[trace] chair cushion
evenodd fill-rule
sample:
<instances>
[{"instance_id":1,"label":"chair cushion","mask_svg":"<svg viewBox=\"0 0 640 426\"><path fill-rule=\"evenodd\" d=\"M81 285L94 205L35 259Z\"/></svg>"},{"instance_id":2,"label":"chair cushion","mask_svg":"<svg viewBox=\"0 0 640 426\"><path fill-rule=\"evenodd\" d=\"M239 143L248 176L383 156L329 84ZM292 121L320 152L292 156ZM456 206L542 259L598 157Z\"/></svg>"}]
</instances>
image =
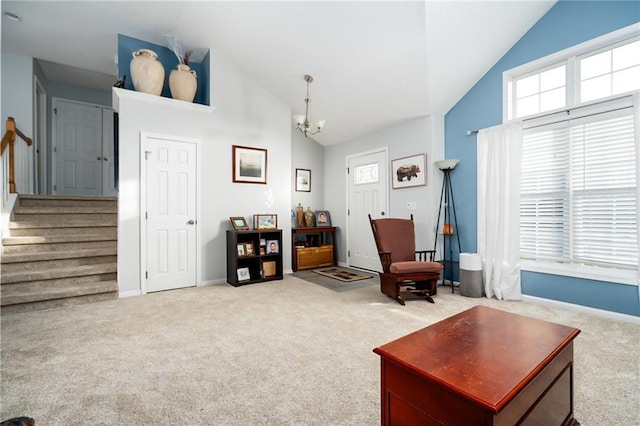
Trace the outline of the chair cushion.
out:
<instances>
[{"instance_id":1,"label":"chair cushion","mask_svg":"<svg viewBox=\"0 0 640 426\"><path fill-rule=\"evenodd\" d=\"M384 218L374 220L375 228L374 234L377 234L376 240L378 251L391 253L391 262L415 261L415 245L414 226L413 221L409 219Z\"/></svg>"},{"instance_id":2,"label":"chair cushion","mask_svg":"<svg viewBox=\"0 0 640 426\"><path fill-rule=\"evenodd\" d=\"M442 264L435 262L404 261L402 262L395 262L390 265L390 272L396 274L412 273L429 272L440 272L442 269Z\"/></svg>"}]
</instances>

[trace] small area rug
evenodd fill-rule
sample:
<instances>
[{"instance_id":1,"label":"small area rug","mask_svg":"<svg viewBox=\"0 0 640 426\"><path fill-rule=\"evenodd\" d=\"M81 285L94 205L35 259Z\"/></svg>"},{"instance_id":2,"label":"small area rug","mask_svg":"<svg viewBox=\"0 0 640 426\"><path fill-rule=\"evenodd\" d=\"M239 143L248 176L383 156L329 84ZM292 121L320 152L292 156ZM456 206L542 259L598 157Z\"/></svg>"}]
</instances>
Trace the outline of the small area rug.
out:
<instances>
[{"instance_id":1,"label":"small area rug","mask_svg":"<svg viewBox=\"0 0 640 426\"><path fill-rule=\"evenodd\" d=\"M333 267L331 268L313 270L313 272L328 277L345 282L350 282L362 280L372 278L372 275L365 274L354 272L348 271L344 269Z\"/></svg>"}]
</instances>

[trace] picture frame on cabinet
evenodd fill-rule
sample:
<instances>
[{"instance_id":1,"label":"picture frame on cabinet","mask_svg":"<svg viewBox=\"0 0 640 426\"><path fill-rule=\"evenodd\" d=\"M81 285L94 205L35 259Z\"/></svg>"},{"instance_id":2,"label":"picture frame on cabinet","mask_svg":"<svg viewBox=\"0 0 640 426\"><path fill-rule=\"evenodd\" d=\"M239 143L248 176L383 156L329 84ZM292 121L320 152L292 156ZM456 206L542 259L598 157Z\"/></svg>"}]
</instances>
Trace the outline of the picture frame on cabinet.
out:
<instances>
[{"instance_id":1,"label":"picture frame on cabinet","mask_svg":"<svg viewBox=\"0 0 640 426\"><path fill-rule=\"evenodd\" d=\"M277 229L277 214L255 214L254 217L254 229L259 230L264 230Z\"/></svg>"},{"instance_id":2,"label":"picture frame on cabinet","mask_svg":"<svg viewBox=\"0 0 640 426\"><path fill-rule=\"evenodd\" d=\"M311 169L304 169L296 168L295 187L295 191L300 192L311 192Z\"/></svg>"},{"instance_id":3,"label":"picture frame on cabinet","mask_svg":"<svg viewBox=\"0 0 640 426\"><path fill-rule=\"evenodd\" d=\"M237 246L237 255L238 257L242 257L246 256L246 252L245 245L244 243L238 243Z\"/></svg>"},{"instance_id":4,"label":"picture frame on cabinet","mask_svg":"<svg viewBox=\"0 0 640 426\"><path fill-rule=\"evenodd\" d=\"M260 148L232 145L232 157L233 179L233 183L246 183L267 184L267 150Z\"/></svg>"},{"instance_id":5,"label":"picture frame on cabinet","mask_svg":"<svg viewBox=\"0 0 640 426\"><path fill-rule=\"evenodd\" d=\"M246 219L243 217L230 217L230 220L233 227L235 231L244 230L249 230L249 226L247 223Z\"/></svg>"},{"instance_id":6,"label":"picture frame on cabinet","mask_svg":"<svg viewBox=\"0 0 640 426\"><path fill-rule=\"evenodd\" d=\"M279 241L277 240L271 240L267 241L267 254L279 254Z\"/></svg>"},{"instance_id":7,"label":"picture frame on cabinet","mask_svg":"<svg viewBox=\"0 0 640 426\"><path fill-rule=\"evenodd\" d=\"M249 268L247 267L237 268L237 273L238 281L246 281L250 280L250 275Z\"/></svg>"},{"instance_id":8,"label":"picture frame on cabinet","mask_svg":"<svg viewBox=\"0 0 640 426\"><path fill-rule=\"evenodd\" d=\"M327 227L331 226L331 220L329 211L322 210L318 210L315 212L316 220L316 227Z\"/></svg>"}]
</instances>

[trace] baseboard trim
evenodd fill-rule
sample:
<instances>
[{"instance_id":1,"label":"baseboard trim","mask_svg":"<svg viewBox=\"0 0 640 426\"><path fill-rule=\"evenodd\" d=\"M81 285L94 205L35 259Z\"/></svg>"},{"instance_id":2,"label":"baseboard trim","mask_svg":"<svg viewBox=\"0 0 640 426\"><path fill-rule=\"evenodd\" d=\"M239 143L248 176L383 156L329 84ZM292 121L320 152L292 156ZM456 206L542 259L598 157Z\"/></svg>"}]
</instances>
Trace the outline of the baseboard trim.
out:
<instances>
[{"instance_id":1,"label":"baseboard trim","mask_svg":"<svg viewBox=\"0 0 640 426\"><path fill-rule=\"evenodd\" d=\"M604 318L619 321L640 325L640 317L589 307L548 299L522 294L522 300L534 304L545 305L553 307L565 309L582 313L585 313Z\"/></svg>"},{"instance_id":2,"label":"baseboard trim","mask_svg":"<svg viewBox=\"0 0 640 426\"><path fill-rule=\"evenodd\" d=\"M133 291L129 291L119 292L119 298L124 298L129 297L138 296L142 294L140 290L131 290Z\"/></svg>"}]
</instances>

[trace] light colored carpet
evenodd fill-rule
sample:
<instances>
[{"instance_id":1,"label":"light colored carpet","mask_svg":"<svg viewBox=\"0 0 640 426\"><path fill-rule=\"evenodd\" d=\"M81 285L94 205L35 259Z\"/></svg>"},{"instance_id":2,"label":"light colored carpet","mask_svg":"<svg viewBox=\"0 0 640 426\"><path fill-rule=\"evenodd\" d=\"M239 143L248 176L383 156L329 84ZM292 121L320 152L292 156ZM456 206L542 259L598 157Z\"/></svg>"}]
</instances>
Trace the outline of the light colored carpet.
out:
<instances>
[{"instance_id":1,"label":"light colored carpet","mask_svg":"<svg viewBox=\"0 0 640 426\"><path fill-rule=\"evenodd\" d=\"M639 425L640 333L637 325L598 318L589 315L525 303L467 298L441 289L434 304L412 299L403 307L381 294L376 286L370 285L347 291L334 291L288 275L285 280L235 287L226 284L156 293L143 296L50 310L2 315L1 419L24 415L35 417L37 425L286 425L378 425L380 421L379 357L371 351L378 346L475 305L482 304L575 327L583 330L575 342L575 417L584 425Z\"/></svg>"}]
</instances>

